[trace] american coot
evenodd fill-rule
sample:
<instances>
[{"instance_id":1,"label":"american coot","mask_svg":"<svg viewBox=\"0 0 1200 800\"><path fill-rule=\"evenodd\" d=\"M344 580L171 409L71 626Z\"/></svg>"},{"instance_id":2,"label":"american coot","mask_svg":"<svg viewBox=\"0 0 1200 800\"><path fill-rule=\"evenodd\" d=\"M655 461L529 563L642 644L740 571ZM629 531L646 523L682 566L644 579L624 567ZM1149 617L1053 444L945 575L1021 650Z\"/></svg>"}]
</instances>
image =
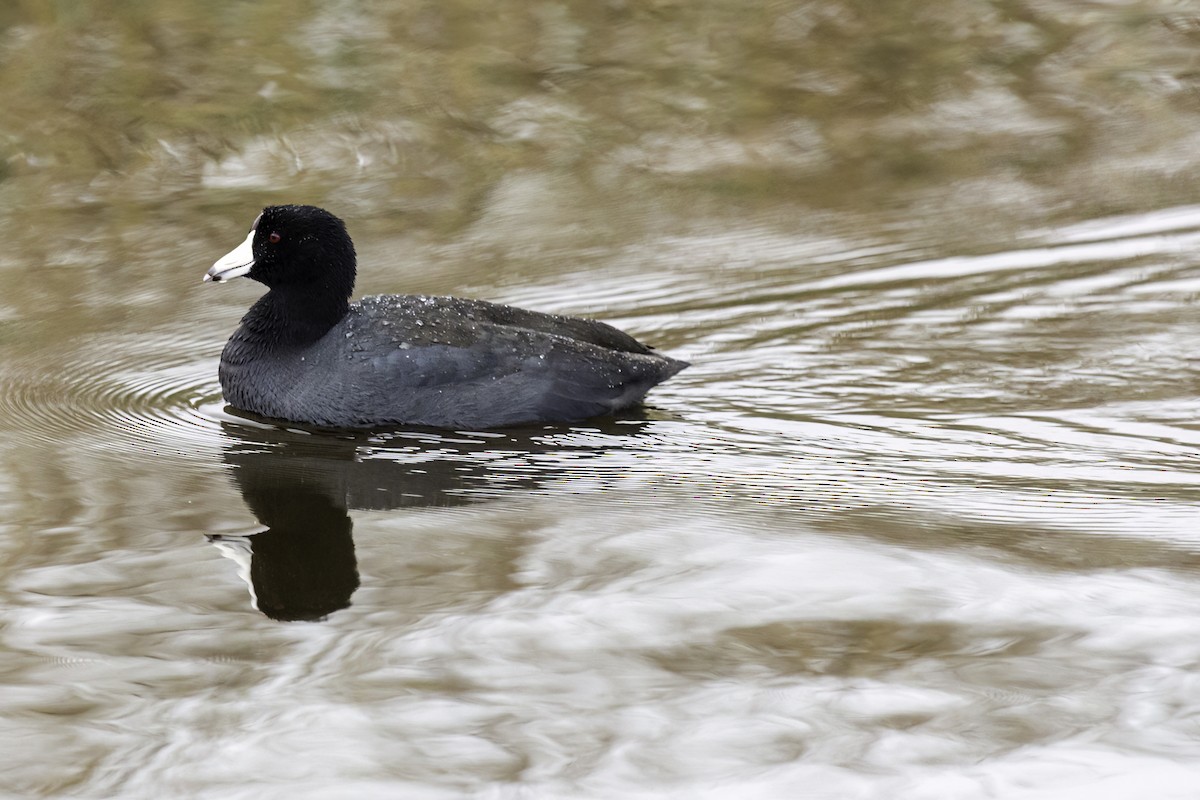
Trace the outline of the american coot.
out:
<instances>
[{"instance_id":1,"label":"american coot","mask_svg":"<svg viewBox=\"0 0 1200 800\"><path fill-rule=\"evenodd\" d=\"M423 296L374 296L350 303L356 272L355 249L342 221L322 208L288 205L265 207L244 242L209 268L205 280L220 282L247 275L270 289L252 306L222 352L219 375L226 401L235 407L267 417L338 428L360 428L393 424L465 429L494 428L528 423L573 422L636 406L651 388L689 365L660 354L621 331L597 321L540 313L476 300Z\"/></svg>"}]
</instances>

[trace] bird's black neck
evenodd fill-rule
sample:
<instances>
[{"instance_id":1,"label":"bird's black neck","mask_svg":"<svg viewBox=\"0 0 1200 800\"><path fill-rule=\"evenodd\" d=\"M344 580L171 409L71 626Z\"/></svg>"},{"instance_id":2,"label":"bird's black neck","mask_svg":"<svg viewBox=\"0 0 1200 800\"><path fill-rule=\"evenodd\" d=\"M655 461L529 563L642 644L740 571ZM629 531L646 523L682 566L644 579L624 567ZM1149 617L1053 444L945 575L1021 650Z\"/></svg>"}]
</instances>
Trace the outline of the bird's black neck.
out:
<instances>
[{"instance_id":1,"label":"bird's black neck","mask_svg":"<svg viewBox=\"0 0 1200 800\"><path fill-rule=\"evenodd\" d=\"M243 318L240 333L247 339L272 349L307 346L321 338L349 312L349 298L317 294L310 291L299 291L285 287L275 287L255 303Z\"/></svg>"}]
</instances>

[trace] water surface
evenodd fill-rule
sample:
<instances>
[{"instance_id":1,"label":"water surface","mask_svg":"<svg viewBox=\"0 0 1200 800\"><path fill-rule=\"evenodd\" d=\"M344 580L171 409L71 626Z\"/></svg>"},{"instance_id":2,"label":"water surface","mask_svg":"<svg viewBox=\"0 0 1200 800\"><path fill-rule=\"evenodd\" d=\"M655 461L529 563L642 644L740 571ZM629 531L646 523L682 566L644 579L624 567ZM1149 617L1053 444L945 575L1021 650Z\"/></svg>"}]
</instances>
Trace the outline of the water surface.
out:
<instances>
[{"instance_id":1,"label":"water surface","mask_svg":"<svg viewBox=\"0 0 1200 800\"><path fill-rule=\"evenodd\" d=\"M948 3L515 3L503 11L473 3L193 4L159 3L11 4L0 12L0 207L6 234L0 261L0 653L0 790L6 797L957 798L1191 797L1200 777L1200 572L1196 297L1200 297L1196 53L1200 24L1181 4L952 1ZM655 391L645 413L584 424L497 432L401 430L339 435L247 418L224 406L215 376L220 347L260 287L201 285L200 278L268 202L317 202L346 219L360 254L359 291L453 293L607 320L695 365Z\"/></svg>"}]
</instances>

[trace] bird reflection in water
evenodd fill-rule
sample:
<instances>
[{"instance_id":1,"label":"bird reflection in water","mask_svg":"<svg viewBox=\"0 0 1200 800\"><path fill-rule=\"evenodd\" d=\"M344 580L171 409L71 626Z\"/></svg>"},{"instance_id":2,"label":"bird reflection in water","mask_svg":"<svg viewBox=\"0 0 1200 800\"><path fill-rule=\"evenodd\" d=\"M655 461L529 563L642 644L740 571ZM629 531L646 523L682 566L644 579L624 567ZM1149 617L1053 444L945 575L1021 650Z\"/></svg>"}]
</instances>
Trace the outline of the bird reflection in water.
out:
<instances>
[{"instance_id":1,"label":"bird reflection in water","mask_svg":"<svg viewBox=\"0 0 1200 800\"><path fill-rule=\"evenodd\" d=\"M516 490L527 490L569 476L587 460L621 449L641 449L649 423L641 413L583 427L554 426L531 430L461 434L436 431L408 430L384 434L322 432L260 424L250 417L245 423L223 422L224 458L248 507L265 529L249 535L209 535L206 539L239 565L239 573L249 587L253 606L272 619L284 621L319 621L348 606L360 583L349 510L385 510L437 506L457 506ZM595 478L594 460L587 474Z\"/></svg>"}]
</instances>

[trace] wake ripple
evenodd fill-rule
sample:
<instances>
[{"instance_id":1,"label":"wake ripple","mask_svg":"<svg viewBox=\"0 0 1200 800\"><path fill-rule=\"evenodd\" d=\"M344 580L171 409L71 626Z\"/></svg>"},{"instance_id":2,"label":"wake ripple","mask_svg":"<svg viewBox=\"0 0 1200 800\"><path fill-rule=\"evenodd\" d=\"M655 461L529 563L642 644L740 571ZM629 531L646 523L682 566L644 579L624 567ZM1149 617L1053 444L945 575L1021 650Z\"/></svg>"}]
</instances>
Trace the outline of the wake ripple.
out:
<instances>
[{"instance_id":1,"label":"wake ripple","mask_svg":"<svg viewBox=\"0 0 1200 800\"><path fill-rule=\"evenodd\" d=\"M142 336L126 335L103 337L61 360L45 352L9 360L0 369L0 413L8 426L25 442L57 451L68 442L158 456L185 456L194 454L198 447L215 443L223 414L215 356L196 360L197 343L186 337L165 335L157 331Z\"/></svg>"}]
</instances>

